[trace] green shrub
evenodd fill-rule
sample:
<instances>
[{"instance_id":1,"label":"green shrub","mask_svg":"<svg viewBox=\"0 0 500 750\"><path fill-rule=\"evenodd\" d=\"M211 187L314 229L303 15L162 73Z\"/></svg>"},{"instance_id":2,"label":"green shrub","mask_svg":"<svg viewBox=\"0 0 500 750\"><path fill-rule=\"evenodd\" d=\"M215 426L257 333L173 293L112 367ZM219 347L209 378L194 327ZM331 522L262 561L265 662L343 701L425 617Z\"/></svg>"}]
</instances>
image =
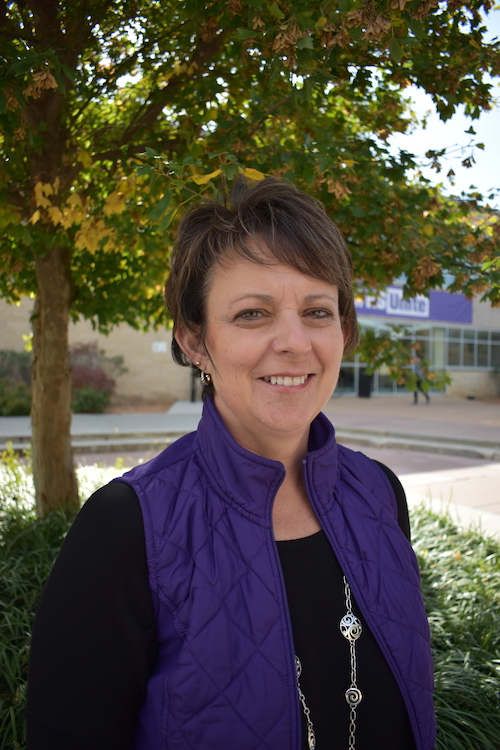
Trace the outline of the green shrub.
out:
<instances>
[{"instance_id":1,"label":"green shrub","mask_svg":"<svg viewBox=\"0 0 500 750\"><path fill-rule=\"evenodd\" d=\"M72 399L72 409L73 413L103 413L108 406L110 401L110 395L106 389L96 389L88 386L84 386L77 389L73 390Z\"/></svg>"},{"instance_id":2,"label":"green shrub","mask_svg":"<svg viewBox=\"0 0 500 750\"><path fill-rule=\"evenodd\" d=\"M25 742L25 729L23 716L31 629L37 602L43 585L50 571L63 539L73 519L61 512L50 514L43 518L36 518L34 514L11 505L8 510L0 511L0 618L1 622L0 653L0 732L2 750L17 750L23 747Z\"/></svg>"},{"instance_id":3,"label":"green shrub","mask_svg":"<svg viewBox=\"0 0 500 750\"><path fill-rule=\"evenodd\" d=\"M2 377L0 380L0 416L25 416L30 414L31 404L31 395L29 386L23 381L15 381L9 377Z\"/></svg>"},{"instance_id":4,"label":"green shrub","mask_svg":"<svg viewBox=\"0 0 500 750\"><path fill-rule=\"evenodd\" d=\"M449 518L420 510L412 513L414 544L422 574L422 587L431 629L436 684L435 697L438 731L436 750L498 750L500 743L500 543L476 531L459 530Z\"/></svg>"},{"instance_id":5,"label":"green shrub","mask_svg":"<svg viewBox=\"0 0 500 750\"><path fill-rule=\"evenodd\" d=\"M62 512L54 512L42 518L36 517L34 509L34 487L31 474L29 453L20 459L11 447L0 454L0 737L0 750L22 750L25 743L24 711L28 657L32 624L39 595L64 538L74 518ZM114 468L93 465L76 468L82 497L87 497L98 488L123 471L122 462L118 460Z\"/></svg>"},{"instance_id":6,"label":"green shrub","mask_svg":"<svg viewBox=\"0 0 500 750\"><path fill-rule=\"evenodd\" d=\"M26 351L0 350L0 378L9 378L17 382L22 382L29 386L31 381L32 353Z\"/></svg>"},{"instance_id":7,"label":"green shrub","mask_svg":"<svg viewBox=\"0 0 500 750\"><path fill-rule=\"evenodd\" d=\"M70 357L72 369L72 413L103 413L109 405L111 397L115 390L117 377L127 372L122 356L108 357L95 341L94 343L76 344L70 347ZM29 415L31 408L31 376L32 354L25 351L0 350L0 416L16 416Z\"/></svg>"},{"instance_id":8,"label":"green shrub","mask_svg":"<svg viewBox=\"0 0 500 750\"><path fill-rule=\"evenodd\" d=\"M115 378L127 371L123 364L123 356L107 357L104 350L99 349L97 343L90 343L73 345L70 349L70 355L72 370L72 412L77 413L103 413L108 406L116 385Z\"/></svg>"},{"instance_id":9,"label":"green shrub","mask_svg":"<svg viewBox=\"0 0 500 750\"><path fill-rule=\"evenodd\" d=\"M102 370L112 382L121 375L127 372L127 368L124 365L124 358L120 355L116 355L111 357L107 356L104 350L99 348L97 342L73 344L70 348L70 359L73 372L79 368L87 370Z\"/></svg>"}]
</instances>

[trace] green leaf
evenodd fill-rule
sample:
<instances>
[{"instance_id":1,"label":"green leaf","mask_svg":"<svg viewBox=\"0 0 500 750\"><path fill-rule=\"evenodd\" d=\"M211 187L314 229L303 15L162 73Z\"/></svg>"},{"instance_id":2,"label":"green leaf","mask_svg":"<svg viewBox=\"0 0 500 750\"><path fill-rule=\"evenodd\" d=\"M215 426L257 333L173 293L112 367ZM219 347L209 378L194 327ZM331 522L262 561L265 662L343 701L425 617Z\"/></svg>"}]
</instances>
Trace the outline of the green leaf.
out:
<instances>
[{"instance_id":1,"label":"green leaf","mask_svg":"<svg viewBox=\"0 0 500 750\"><path fill-rule=\"evenodd\" d=\"M145 149L145 152L147 156L152 157L157 157L159 156L158 152L150 147L147 146Z\"/></svg>"},{"instance_id":2,"label":"green leaf","mask_svg":"<svg viewBox=\"0 0 500 750\"><path fill-rule=\"evenodd\" d=\"M341 11L343 12L347 12L351 9L353 4L352 0L339 0L338 5Z\"/></svg>"},{"instance_id":3,"label":"green leaf","mask_svg":"<svg viewBox=\"0 0 500 750\"><path fill-rule=\"evenodd\" d=\"M172 196L170 191L166 191L162 198L149 214L147 218L152 223L154 223L160 219L168 208L171 202Z\"/></svg>"},{"instance_id":4,"label":"green leaf","mask_svg":"<svg viewBox=\"0 0 500 750\"><path fill-rule=\"evenodd\" d=\"M67 77L73 82L75 82L76 78L76 72L71 69L67 66L66 65L62 65L62 70Z\"/></svg>"},{"instance_id":5,"label":"green leaf","mask_svg":"<svg viewBox=\"0 0 500 750\"><path fill-rule=\"evenodd\" d=\"M419 40L427 39L428 34L426 29L424 25L421 21L415 19L411 19L409 25L411 30Z\"/></svg>"},{"instance_id":6,"label":"green leaf","mask_svg":"<svg viewBox=\"0 0 500 750\"><path fill-rule=\"evenodd\" d=\"M284 14L280 9L277 4L277 2L273 2L268 8L271 15L279 20L281 20L285 18Z\"/></svg>"},{"instance_id":7,"label":"green leaf","mask_svg":"<svg viewBox=\"0 0 500 750\"><path fill-rule=\"evenodd\" d=\"M303 92L304 96L306 102L311 102L313 89L311 79L307 78L304 82L303 88Z\"/></svg>"},{"instance_id":8,"label":"green leaf","mask_svg":"<svg viewBox=\"0 0 500 750\"><path fill-rule=\"evenodd\" d=\"M136 173L138 176L142 176L151 174L154 170L154 167L150 165L143 165L145 164L138 166L136 169Z\"/></svg>"},{"instance_id":9,"label":"green leaf","mask_svg":"<svg viewBox=\"0 0 500 750\"><path fill-rule=\"evenodd\" d=\"M234 164L230 163L229 164L221 165L221 170L224 174L227 180L230 181L233 179L237 171L237 170Z\"/></svg>"},{"instance_id":10,"label":"green leaf","mask_svg":"<svg viewBox=\"0 0 500 750\"><path fill-rule=\"evenodd\" d=\"M159 232L163 232L167 229L168 229L176 213L176 209L171 209L168 213L167 212L160 223L159 228L158 227Z\"/></svg>"},{"instance_id":11,"label":"green leaf","mask_svg":"<svg viewBox=\"0 0 500 750\"><path fill-rule=\"evenodd\" d=\"M64 95L66 95L66 83L63 77L61 70L57 65L53 70L53 74L56 81L60 90L61 90Z\"/></svg>"},{"instance_id":12,"label":"green leaf","mask_svg":"<svg viewBox=\"0 0 500 750\"><path fill-rule=\"evenodd\" d=\"M392 59L398 64L401 60L404 53L402 48L397 38L396 37L392 37L389 44L389 48Z\"/></svg>"},{"instance_id":13,"label":"green leaf","mask_svg":"<svg viewBox=\"0 0 500 750\"><path fill-rule=\"evenodd\" d=\"M234 39L241 41L256 37L258 35L256 31L248 30L250 29L239 28L234 36Z\"/></svg>"},{"instance_id":14,"label":"green leaf","mask_svg":"<svg viewBox=\"0 0 500 750\"><path fill-rule=\"evenodd\" d=\"M314 44L313 39L309 36L303 36L298 39L296 45L298 50L309 49L314 49Z\"/></svg>"}]
</instances>

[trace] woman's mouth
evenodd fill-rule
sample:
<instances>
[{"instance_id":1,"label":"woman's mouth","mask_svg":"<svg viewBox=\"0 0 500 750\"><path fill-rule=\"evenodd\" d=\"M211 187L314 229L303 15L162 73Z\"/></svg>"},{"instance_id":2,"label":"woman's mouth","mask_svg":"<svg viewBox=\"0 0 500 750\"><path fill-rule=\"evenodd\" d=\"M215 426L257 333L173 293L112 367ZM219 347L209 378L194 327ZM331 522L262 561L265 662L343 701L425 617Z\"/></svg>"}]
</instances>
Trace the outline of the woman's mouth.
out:
<instances>
[{"instance_id":1,"label":"woman's mouth","mask_svg":"<svg viewBox=\"0 0 500 750\"><path fill-rule=\"evenodd\" d=\"M264 376L263 379L264 381L269 383L272 385L276 385L288 387L297 386L301 385L306 381L309 376L307 375L302 375L300 376Z\"/></svg>"}]
</instances>

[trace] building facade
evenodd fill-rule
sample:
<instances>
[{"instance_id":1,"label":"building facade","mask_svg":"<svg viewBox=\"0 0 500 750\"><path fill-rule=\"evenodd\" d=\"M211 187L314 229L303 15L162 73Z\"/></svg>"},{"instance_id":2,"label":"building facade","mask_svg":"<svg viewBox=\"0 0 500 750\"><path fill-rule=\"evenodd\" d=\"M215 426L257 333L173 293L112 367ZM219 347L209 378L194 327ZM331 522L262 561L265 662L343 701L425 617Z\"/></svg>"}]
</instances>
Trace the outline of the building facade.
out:
<instances>
[{"instance_id":1,"label":"building facade","mask_svg":"<svg viewBox=\"0 0 500 750\"><path fill-rule=\"evenodd\" d=\"M378 297L368 296L357 299L356 304L361 327L368 326L388 331L395 325L406 327L405 338L410 348L417 347L422 357L430 362L434 369L446 370L453 379L447 390L448 394L466 397L487 398L500 396L500 308L494 309L476 299L468 301L463 295L434 291L427 297L419 296L411 300L403 300L402 287L392 286ZM122 355L127 372L118 379L114 402L168 402L192 399L193 383L189 369L175 365L170 356L171 331L167 329L145 332L137 331L126 325L117 326L108 336L97 333L87 321L70 324L70 343L96 343L109 356ZM0 299L0 349L22 350L29 335L33 301L26 297L19 306L9 305ZM337 391L338 395L358 395L365 365L356 356L344 359ZM390 379L383 370L374 374L371 393L382 395L394 395L406 391Z\"/></svg>"},{"instance_id":2,"label":"building facade","mask_svg":"<svg viewBox=\"0 0 500 750\"><path fill-rule=\"evenodd\" d=\"M469 301L464 295L432 290L428 296L420 295L410 300L404 300L402 286L391 286L378 296L359 297L355 302L361 328L369 327L388 332L397 325L405 329L403 340L436 370L446 371L453 381L446 391L453 395L468 397L496 397L500 395L500 308L495 309L476 298ZM343 362L339 389L345 395L358 393L364 365L356 355ZM405 389L389 379L388 373L382 370L374 374L372 390L375 394L395 394Z\"/></svg>"}]
</instances>

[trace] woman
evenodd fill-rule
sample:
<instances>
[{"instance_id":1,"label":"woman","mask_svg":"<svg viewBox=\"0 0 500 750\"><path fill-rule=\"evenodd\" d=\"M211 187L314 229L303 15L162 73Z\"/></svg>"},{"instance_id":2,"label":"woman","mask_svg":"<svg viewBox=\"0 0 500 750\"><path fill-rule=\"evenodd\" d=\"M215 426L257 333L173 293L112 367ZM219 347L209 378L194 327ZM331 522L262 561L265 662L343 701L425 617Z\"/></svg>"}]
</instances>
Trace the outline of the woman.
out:
<instances>
[{"instance_id":1,"label":"woman","mask_svg":"<svg viewBox=\"0 0 500 750\"><path fill-rule=\"evenodd\" d=\"M290 186L267 178L251 189L239 182L230 207L204 203L184 217L173 253L165 297L174 322L173 358L194 368L204 383L204 410L198 431L180 439L157 457L97 492L83 507L64 545L41 600L33 638L28 701L28 750L96 749L173 750L343 748L362 750L431 750L435 736L429 635L415 557L409 543L407 517L401 487L394 475L368 458L336 444L332 426L320 412L335 388L343 352L352 350L358 340L349 255L341 235L317 202Z\"/></svg>"}]
</instances>

